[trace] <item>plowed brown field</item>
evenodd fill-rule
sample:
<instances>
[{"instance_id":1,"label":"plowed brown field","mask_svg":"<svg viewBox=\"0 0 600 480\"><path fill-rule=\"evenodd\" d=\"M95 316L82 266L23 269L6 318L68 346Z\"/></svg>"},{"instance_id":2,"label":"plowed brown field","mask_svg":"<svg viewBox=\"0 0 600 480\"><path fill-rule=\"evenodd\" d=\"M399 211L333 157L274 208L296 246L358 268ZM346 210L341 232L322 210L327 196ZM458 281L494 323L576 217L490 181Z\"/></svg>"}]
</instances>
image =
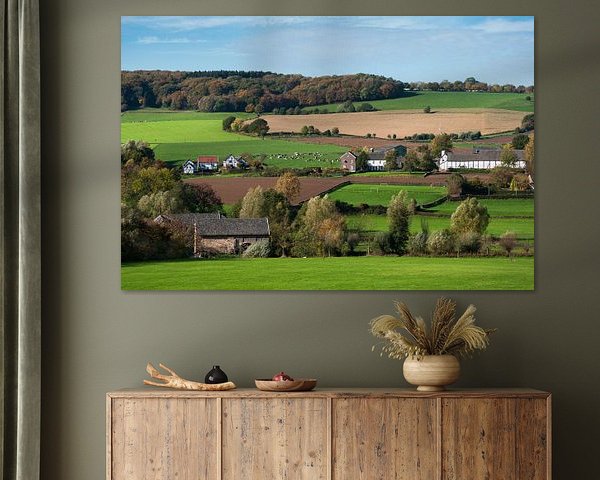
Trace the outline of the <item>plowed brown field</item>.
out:
<instances>
[{"instance_id":1,"label":"plowed brown field","mask_svg":"<svg viewBox=\"0 0 600 480\"><path fill-rule=\"evenodd\" d=\"M374 133L379 137L385 138L389 134L396 134L399 139L416 133L458 133L468 131L481 131L482 135L514 130L520 124L525 113L513 111L492 109L440 109L434 113L426 114L419 110L409 110L345 113L302 115L267 115L263 117L269 124L271 132L299 132L303 125L311 125L323 131L337 126L342 134L364 136L368 133Z\"/></svg>"},{"instance_id":2,"label":"plowed brown field","mask_svg":"<svg viewBox=\"0 0 600 480\"><path fill-rule=\"evenodd\" d=\"M319 178L309 177L300 177L301 188L300 195L295 199L295 203L301 203L313 197L321 194L335 187L345 183L378 184L413 185L431 185L436 186L445 185L448 174L436 174L425 177L413 175L406 175L375 177L362 176L330 177ZM232 204L243 198L249 189L260 185L264 189L274 188L278 177L206 177L186 180L187 183L202 183L210 185L216 192L225 204ZM487 178L486 174L470 174L466 177L472 178L478 177L484 182Z\"/></svg>"}]
</instances>

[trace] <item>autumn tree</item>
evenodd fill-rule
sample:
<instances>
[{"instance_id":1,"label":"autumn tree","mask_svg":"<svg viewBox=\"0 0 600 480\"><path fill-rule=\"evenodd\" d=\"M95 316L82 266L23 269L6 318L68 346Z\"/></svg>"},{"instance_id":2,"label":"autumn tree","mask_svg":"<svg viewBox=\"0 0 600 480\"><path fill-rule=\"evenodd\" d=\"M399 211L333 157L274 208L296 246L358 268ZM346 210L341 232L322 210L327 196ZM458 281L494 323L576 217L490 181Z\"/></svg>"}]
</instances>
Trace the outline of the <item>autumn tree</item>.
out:
<instances>
[{"instance_id":1,"label":"autumn tree","mask_svg":"<svg viewBox=\"0 0 600 480\"><path fill-rule=\"evenodd\" d=\"M451 217L451 231L458 234L472 232L482 235L488 227L490 217L486 206L481 205L475 197L470 197L460 203Z\"/></svg>"},{"instance_id":2,"label":"autumn tree","mask_svg":"<svg viewBox=\"0 0 600 480\"><path fill-rule=\"evenodd\" d=\"M393 149L389 149L385 154L385 167L387 171L390 171L395 170L398 168L397 159L397 154L395 150Z\"/></svg>"},{"instance_id":3,"label":"autumn tree","mask_svg":"<svg viewBox=\"0 0 600 480\"><path fill-rule=\"evenodd\" d=\"M513 149L511 144L505 144L502 148L500 155L500 161L502 165L511 168L515 167L518 161L518 158Z\"/></svg>"},{"instance_id":4,"label":"autumn tree","mask_svg":"<svg viewBox=\"0 0 600 480\"><path fill-rule=\"evenodd\" d=\"M335 203L326 197L313 197L304 205L301 220L301 225L299 233L299 238L315 251L323 256L332 254L335 250L339 250L345 237L346 225L344 217L340 215L336 208Z\"/></svg>"},{"instance_id":5,"label":"autumn tree","mask_svg":"<svg viewBox=\"0 0 600 480\"><path fill-rule=\"evenodd\" d=\"M300 181L298 177L294 174L290 172L286 172L278 178L275 186L275 190L283 194L287 199L290 203L299 195L301 187Z\"/></svg>"},{"instance_id":6,"label":"autumn tree","mask_svg":"<svg viewBox=\"0 0 600 480\"><path fill-rule=\"evenodd\" d=\"M173 171L166 168L148 167L126 166L122 168L121 177L121 194L122 202L131 206L137 205L138 201L145 195L171 190L176 185L177 180Z\"/></svg>"},{"instance_id":7,"label":"autumn tree","mask_svg":"<svg viewBox=\"0 0 600 480\"><path fill-rule=\"evenodd\" d=\"M155 162L155 153L146 142L130 140L121 145L121 166L127 163L144 166L149 166Z\"/></svg>"},{"instance_id":8,"label":"autumn tree","mask_svg":"<svg viewBox=\"0 0 600 480\"><path fill-rule=\"evenodd\" d=\"M436 158L440 157L442 151L452 151L453 146L452 139L450 135L445 133L440 133L442 134L437 135L431 140L430 145L431 154Z\"/></svg>"},{"instance_id":9,"label":"autumn tree","mask_svg":"<svg viewBox=\"0 0 600 480\"><path fill-rule=\"evenodd\" d=\"M249 189L243 198L239 214L239 218L261 218L262 216L264 203L263 190L261 186L257 186Z\"/></svg>"},{"instance_id":10,"label":"autumn tree","mask_svg":"<svg viewBox=\"0 0 600 480\"><path fill-rule=\"evenodd\" d=\"M390 249L396 254L401 255L405 253L407 243L409 235L409 226L410 214L408 197L406 191L402 190L397 194L392 197L388 206L387 212Z\"/></svg>"},{"instance_id":11,"label":"autumn tree","mask_svg":"<svg viewBox=\"0 0 600 480\"><path fill-rule=\"evenodd\" d=\"M363 151L362 151L357 155L356 162L356 171L359 172L363 172L368 170L368 164L369 156L367 152Z\"/></svg>"},{"instance_id":12,"label":"autumn tree","mask_svg":"<svg viewBox=\"0 0 600 480\"><path fill-rule=\"evenodd\" d=\"M532 176L534 173L534 158L535 154L534 139L534 134L531 134L529 141L525 147L524 154L527 170Z\"/></svg>"}]
</instances>

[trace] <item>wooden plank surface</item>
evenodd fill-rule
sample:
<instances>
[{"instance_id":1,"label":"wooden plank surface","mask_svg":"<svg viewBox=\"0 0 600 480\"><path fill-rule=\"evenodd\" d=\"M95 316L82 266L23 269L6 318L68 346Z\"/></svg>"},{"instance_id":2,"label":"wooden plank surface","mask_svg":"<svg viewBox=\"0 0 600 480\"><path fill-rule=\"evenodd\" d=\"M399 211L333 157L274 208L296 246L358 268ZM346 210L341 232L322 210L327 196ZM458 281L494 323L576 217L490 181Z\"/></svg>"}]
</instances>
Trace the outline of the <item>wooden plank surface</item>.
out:
<instances>
[{"instance_id":1,"label":"wooden plank surface","mask_svg":"<svg viewBox=\"0 0 600 480\"><path fill-rule=\"evenodd\" d=\"M508 480L520 478L516 476L516 408L518 399L442 399L442 480Z\"/></svg>"},{"instance_id":2,"label":"wooden plank surface","mask_svg":"<svg viewBox=\"0 0 600 480\"><path fill-rule=\"evenodd\" d=\"M548 451L549 441L547 402L543 399L518 399L517 404L516 447L517 465L517 478L528 480L544 480L548 478Z\"/></svg>"},{"instance_id":3,"label":"wooden plank surface","mask_svg":"<svg viewBox=\"0 0 600 480\"><path fill-rule=\"evenodd\" d=\"M260 479L327 480L327 400L315 398L294 399L290 398L258 399L247 399L224 398L222 402L223 428L222 439L223 443L222 480L255 480Z\"/></svg>"},{"instance_id":4,"label":"wooden plank surface","mask_svg":"<svg viewBox=\"0 0 600 480\"><path fill-rule=\"evenodd\" d=\"M361 398L350 398L346 399L334 399L332 408L333 456L333 480L432 480L436 478L437 464L437 401L433 399L409 398L387 398L383 399Z\"/></svg>"},{"instance_id":5,"label":"wooden plank surface","mask_svg":"<svg viewBox=\"0 0 600 480\"><path fill-rule=\"evenodd\" d=\"M154 480L175 479L179 480L218 479L217 399L122 399L112 399L112 420L111 435L112 441L111 480Z\"/></svg>"},{"instance_id":6,"label":"wooden plank surface","mask_svg":"<svg viewBox=\"0 0 600 480\"><path fill-rule=\"evenodd\" d=\"M107 393L112 398L156 397L163 398L286 398L337 398L362 397L383 398L388 397L429 398L546 398L551 394L543 391L525 388L471 389L453 389L441 392L419 392L412 388L326 388L320 388L307 392L267 392L252 388L241 388L228 391L190 391L161 388L124 389Z\"/></svg>"}]
</instances>

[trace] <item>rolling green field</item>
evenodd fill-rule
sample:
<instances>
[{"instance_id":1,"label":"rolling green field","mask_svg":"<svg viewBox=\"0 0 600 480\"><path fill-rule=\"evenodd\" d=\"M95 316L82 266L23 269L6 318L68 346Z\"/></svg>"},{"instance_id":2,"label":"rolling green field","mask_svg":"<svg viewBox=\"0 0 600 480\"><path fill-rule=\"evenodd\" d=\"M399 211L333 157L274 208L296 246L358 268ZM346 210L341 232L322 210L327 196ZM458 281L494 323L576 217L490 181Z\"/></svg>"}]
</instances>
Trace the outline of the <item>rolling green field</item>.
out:
<instances>
[{"instance_id":1,"label":"rolling green field","mask_svg":"<svg viewBox=\"0 0 600 480\"><path fill-rule=\"evenodd\" d=\"M500 93L456 92L410 92L411 96L394 99L369 101L376 109L384 110L422 109L429 105L433 110L447 108L490 108L530 112L534 112L534 94ZM338 104L323 105L328 111L333 112L337 111ZM526 100L527 95L532 97L531 101ZM357 101L354 105L362 103Z\"/></svg>"},{"instance_id":2,"label":"rolling green field","mask_svg":"<svg viewBox=\"0 0 600 480\"><path fill-rule=\"evenodd\" d=\"M534 222L533 218L496 218L492 217L486 231L490 235L498 237L507 231L513 231L520 240L532 240L534 237ZM368 232L388 231L388 222L386 215L365 214L363 215L351 215L347 216L347 224L350 229L358 229ZM410 231L415 234L421 230L421 219L426 219L431 232L441 230L450 227L450 217L441 217L416 215L411 217L410 226Z\"/></svg>"},{"instance_id":3,"label":"rolling green field","mask_svg":"<svg viewBox=\"0 0 600 480\"><path fill-rule=\"evenodd\" d=\"M328 195L330 199L335 200L343 201L353 205L367 204L368 205L388 205L392 196L403 190L407 192L409 198L414 198L417 202L417 204L428 203L446 195L447 191L446 187L414 186L397 185L375 184L351 184L334 191Z\"/></svg>"},{"instance_id":4,"label":"rolling green field","mask_svg":"<svg viewBox=\"0 0 600 480\"><path fill-rule=\"evenodd\" d=\"M331 257L327 258L295 258L188 260L124 264L121 269L122 289L127 290L367 290L532 290L534 286L534 261L533 257L449 258L407 257Z\"/></svg>"},{"instance_id":5,"label":"rolling green field","mask_svg":"<svg viewBox=\"0 0 600 480\"><path fill-rule=\"evenodd\" d=\"M532 197L531 199L478 199L479 203L487 207L489 213L492 217L499 216L534 217L534 201ZM428 210L428 211L442 214L451 215L460 203L449 201L442 204Z\"/></svg>"},{"instance_id":6,"label":"rolling green field","mask_svg":"<svg viewBox=\"0 0 600 480\"><path fill-rule=\"evenodd\" d=\"M329 167L338 164L339 157L346 148L333 145L318 145L273 138L268 137L264 139L222 131L222 121L226 116L249 117L244 113L221 113L175 112L153 109L127 112L121 116L121 143L131 139L145 141L153 147L158 158L164 161L179 164L188 159L194 159L199 155L218 155L221 159L230 154L238 155L242 153L257 155L266 154L265 164L272 166L294 168L311 167Z\"/></svg>"}]
</instances>

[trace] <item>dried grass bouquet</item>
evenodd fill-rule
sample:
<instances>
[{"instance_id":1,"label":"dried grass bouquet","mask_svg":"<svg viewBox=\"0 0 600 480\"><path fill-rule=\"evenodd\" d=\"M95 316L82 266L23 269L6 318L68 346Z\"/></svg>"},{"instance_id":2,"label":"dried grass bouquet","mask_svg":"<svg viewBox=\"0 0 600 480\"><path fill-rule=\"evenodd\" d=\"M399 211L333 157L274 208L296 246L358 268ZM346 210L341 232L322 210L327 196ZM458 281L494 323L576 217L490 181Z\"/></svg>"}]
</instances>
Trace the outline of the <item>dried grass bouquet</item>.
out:
<instances>
[{"instance_id":1,"label":"dried grass bouquet","mask_svg":"<svg viewBox=\"0 0 600 480\"><path fill-rule=\"evenodd\" d=\"M427 355L453 355L457 357L463 357L468 356L476 350L484 350L489 345L489 335L495 330L487 330L475 325L475 306L470 305L460 318L456 319L456 303L450 299L439 298L434 309L429 329L423 318L413 316L406 304L399 302L394 302L399 316L383 315L373 319L370 323L372 335L385 340L381 352L394 359L401 359L411 356L421 357Z\"/></svg>"}]
</instances>

